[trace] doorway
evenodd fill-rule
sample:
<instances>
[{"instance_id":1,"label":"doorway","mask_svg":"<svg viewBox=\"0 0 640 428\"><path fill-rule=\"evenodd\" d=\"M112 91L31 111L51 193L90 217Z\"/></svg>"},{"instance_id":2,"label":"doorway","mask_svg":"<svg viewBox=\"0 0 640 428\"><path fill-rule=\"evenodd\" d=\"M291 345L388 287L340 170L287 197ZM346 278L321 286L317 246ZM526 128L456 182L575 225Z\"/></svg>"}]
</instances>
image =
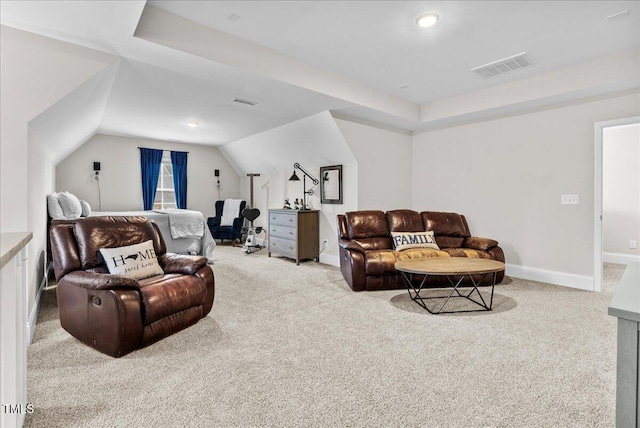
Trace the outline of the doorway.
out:
<instances>
[{"instance_id":1,"label":"doorway","mask_svg":"<svg viewBox=\"0 0 640 428\"><path fill-rule=\"evenodd\" d=\"M640 123L640 116L636 116L627 118L595 123L594 128L595 151L594 156L594 291L598 292L602 291L603 268L603 166L603 146L605 129L610 128L636 124Z\"/></svg>"}]
</instances>

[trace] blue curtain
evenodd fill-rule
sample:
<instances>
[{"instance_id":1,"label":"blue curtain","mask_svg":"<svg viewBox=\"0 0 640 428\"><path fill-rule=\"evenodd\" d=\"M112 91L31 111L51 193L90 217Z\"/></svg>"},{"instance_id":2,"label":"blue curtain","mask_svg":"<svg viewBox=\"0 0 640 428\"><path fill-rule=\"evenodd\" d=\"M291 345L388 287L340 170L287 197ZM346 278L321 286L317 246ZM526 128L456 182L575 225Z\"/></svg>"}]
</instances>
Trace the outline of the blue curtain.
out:
<instances>
[{"instance_id":1,"label":"blue curtain","mask_svg":"<svg viewBox=\"0 0 640 428\"><path fill-rule=\"evenodd\" d=\"M171 151L171 158L173 173L174 190L175 192L177 208L182 209L187 209L187 160L188 152L181 152Z\"/></svg>"},{"instance_id":2,"label":"blue curtain","mask_svg":"<svg viewBox=\"0 0 640 428\"><path fill-rule=\"evenodd\" d=\"M143 210L152 210L154 202L159 175L162 160L163 150L140 148L141 172L142 180L143 202Z\"/></svg>"}]
</instances>

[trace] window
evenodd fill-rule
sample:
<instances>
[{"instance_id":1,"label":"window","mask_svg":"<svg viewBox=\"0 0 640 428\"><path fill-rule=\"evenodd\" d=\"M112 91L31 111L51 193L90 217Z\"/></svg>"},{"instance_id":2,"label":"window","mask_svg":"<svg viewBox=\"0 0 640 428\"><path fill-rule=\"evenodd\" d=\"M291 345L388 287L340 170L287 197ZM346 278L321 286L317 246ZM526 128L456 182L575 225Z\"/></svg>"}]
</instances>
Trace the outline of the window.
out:
<instances>
[{"instance_id":1,"label":"window","mask_svg":"<svg viewBox=\"0 0 640 428\"><path fill-rule=\"evenodd\" d=\"M155 210L172 209L177 209L173 179L173 170L170 156L170 152L165 151L163 155L158 181L153 209Z\"/></svg>"}]
</instances>

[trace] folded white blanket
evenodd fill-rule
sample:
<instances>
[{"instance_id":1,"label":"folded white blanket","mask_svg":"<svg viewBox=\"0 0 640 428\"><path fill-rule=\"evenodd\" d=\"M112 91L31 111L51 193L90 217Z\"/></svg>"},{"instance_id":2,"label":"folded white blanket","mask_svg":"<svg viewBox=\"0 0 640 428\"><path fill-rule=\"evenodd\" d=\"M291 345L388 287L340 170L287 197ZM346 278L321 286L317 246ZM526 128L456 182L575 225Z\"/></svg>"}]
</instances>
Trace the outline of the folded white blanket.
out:
<instances>
[{"instance_id":1,"label":"folded white blanket","mask_svg":"<svg viewBox=\"0 0 640 428\"><path fill-rule=\"evenodd\" d=\"M225 199L223 207L223 213L222 213L220 226L232 226L235 218L239 217L240 205L242 201L241 199Z\"/></svg>"},{"instance_id":2,"label":"folded white blanket","mask_svg":"<svg viewBox=\"0 0 640 428\"><path fill-rule=\"evenodd\" d=\"M169 216L169 221L172 239L195 237L201 237L204 235L205 225L204 215L198 211L180 209L178 210L159 210L155 211L165 214Z\"/></svg>"}]
</instances>

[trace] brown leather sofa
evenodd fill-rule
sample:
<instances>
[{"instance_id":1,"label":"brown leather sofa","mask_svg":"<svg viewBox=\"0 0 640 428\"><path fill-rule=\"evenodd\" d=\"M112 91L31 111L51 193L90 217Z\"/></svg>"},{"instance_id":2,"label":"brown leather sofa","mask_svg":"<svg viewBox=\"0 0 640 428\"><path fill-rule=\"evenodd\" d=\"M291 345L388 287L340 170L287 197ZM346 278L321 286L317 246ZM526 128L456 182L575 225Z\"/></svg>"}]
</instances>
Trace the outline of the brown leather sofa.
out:
<instances>
[{"instance_id":1,"label":"brown leather sofa","mask_svg":"<svg viewBox=\"0 0 640 428\"><path fill-rule=\"evenodd\" d=\"M419 212L410 210L376 211L350 211L343 215L338 215L338 237L341 271L346 281L354 291L396 289L406 287L402 276L395 270L394 265L396 261L407 259L430 257L470 257L492 259L505 262L504 254L497 241L491 239L472 237L464 216L456 213L434 212L429 211ZM435 238L440 250L428 248L413 248L397 252L393 250L391 232L423 232L434 231ZM446 277L428 277L425 285L431 287L450 286ZM490 284L491 278L473 277L484 285ZM497 284L504 279L504 271L497 273Z\"/></svg>"},{"instance_id":2,"label":"brown leather sofa","mask_svg":"<svg viewBox=\"0 0 640 428\"><path fill-rule=\"evenodd\" d=\"M210 312L214 299L214 275L205 258L167 253L165 243L156 224L143 217L114 217L107 216L77 219L74 224L61 224L52 227L50 233L54 270L57 281L57 296L61 326L74 337L99 351L114 357L119 357L171 335L196 323ZM155 253L164 274L138 280L125 276L109 274L99 249L127 246L144 242L152 240Z\"/></svg>"}]
</instances>

